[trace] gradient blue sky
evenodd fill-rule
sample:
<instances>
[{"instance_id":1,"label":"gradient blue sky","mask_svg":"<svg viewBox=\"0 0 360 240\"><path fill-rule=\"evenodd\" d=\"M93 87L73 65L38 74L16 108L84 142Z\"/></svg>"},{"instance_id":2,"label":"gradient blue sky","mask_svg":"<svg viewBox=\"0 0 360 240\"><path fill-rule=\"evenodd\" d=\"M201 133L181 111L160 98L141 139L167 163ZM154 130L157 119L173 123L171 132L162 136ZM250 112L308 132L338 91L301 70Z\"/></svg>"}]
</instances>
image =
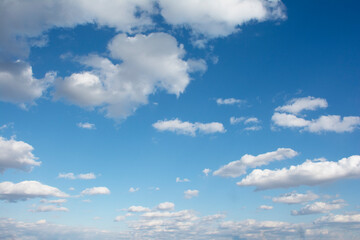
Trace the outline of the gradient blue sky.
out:
<instances>
[{"instance_id":1,"label":"gradient blue sky","mask_svg":"<svg viewBox=\"0 0 360 240\"><path fill-rule=\"evenodd\" d=\"M358 239L360 224L359 185L360 171L359 141L360 113L360 62L359 1L343 1L211 0L174 2L169 0L79 1L0 1L0 233L0 239L334 239Z\"/></svg>"}]
</instances>

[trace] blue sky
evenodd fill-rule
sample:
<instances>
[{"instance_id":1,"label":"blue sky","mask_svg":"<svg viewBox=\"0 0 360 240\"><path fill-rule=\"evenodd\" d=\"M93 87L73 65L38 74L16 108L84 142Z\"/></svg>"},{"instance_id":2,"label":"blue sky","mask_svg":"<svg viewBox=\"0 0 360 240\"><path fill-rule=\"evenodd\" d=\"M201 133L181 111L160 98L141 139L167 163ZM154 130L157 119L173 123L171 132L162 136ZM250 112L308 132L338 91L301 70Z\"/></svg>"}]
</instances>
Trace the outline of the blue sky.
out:
<instances>
[{"instance_id":1,"label":"blue sky","mask_svg":"<svg viewBox=\"0 0 360 240\"><path fill-rule=\"evenodd\" d=\"M197 1L144 0L128 1L29 1L0 1L0 221L1 239L168 239L357 239L360 227L359 194L357 190L360 175L359 137L360 43L358 1L201 0Z\"/></svg>"}]
</instances>

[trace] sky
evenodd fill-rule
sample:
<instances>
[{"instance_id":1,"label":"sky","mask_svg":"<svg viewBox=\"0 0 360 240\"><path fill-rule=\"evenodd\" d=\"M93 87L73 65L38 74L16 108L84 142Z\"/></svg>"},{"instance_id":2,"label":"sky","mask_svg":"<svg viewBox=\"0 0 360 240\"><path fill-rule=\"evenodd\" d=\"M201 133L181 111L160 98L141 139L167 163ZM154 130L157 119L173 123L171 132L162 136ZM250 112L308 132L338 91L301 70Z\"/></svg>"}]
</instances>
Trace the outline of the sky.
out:
<instances>
[{"instance_id":1,"label":"sky","mask_svg":"<svg viewBox=\"0 0 360 240\"><path fill-rule=\"evenodd\" d=\"M134 0L72 1L0 0L0 239L212 239L217 240L292 239L358 239L360 232L360 193L358 189L360 178L360 89L359 2L352 0L339 1L313 0L294 1L286 0Z\"/></svg>"}]
</instances>

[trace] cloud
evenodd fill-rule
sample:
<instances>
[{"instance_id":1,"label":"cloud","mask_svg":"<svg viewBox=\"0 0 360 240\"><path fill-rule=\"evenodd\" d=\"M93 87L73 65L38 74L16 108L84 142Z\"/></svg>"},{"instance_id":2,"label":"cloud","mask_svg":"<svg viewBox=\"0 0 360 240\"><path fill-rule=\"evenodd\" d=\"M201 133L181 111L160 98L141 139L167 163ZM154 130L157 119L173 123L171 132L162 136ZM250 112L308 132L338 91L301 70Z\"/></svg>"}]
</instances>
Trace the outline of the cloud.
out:
<instances>
[{"instance_id":1,"label":"cloud","mask_svg":"<svg viewBox=\"0 0 360 240\"><path fill-rule=\"evenodd\" d=\"M303 111L305 110L309 110L313 111L318 109L321 108L327 108L328 106L326 99L311 97L313 96L307 96L309 97L299 98L295 98L289 101L287 105L282 106L275 109L275 111L281 112L285 112L294 114L298 114Z\"/></svg>"},{"instance_id":2,"label":"cloud","mask_svg":"<svg viewBox=\"0 0 360 240\"><path fill-rule=\"evenodd\" d=\"M273 206L263 205L262 205L258 207L258 209L263 210L272 210L273 208Z\"/></svg>"},{"instance_id":3,"label":"cloud","mask_svg":"<svg viewBox=\"0 0 360 240\"><path fill-rule=\"evenodd\" d=\"M248 117L250 118L242 117L231 117L230 120L230 124L233 125L238 124L244 122L242 123L246 126L248 126L243 129L246 131L258 131L262 129L263 128L259 125L260 121L258 118L254 117Z\"/></svg>"},{"instance_id":4,"label":"cloud","mask_svg":"<svg viewBox=\"0 0 360 240\"><path fill-rule=\"evenodd\" d=\"M171 202L162 202L164 203L160 203L156 208L161 211L170 211L174 210L175 204Z\"/></svg>"},{"instance_id":5,"label":"cloud","mask_svg":"<svg viewBox=\"0 0 360 240\"><path fill-rule=\"evenodd\" d=\"M258 131L262 129L262 127L260 126L250 126L252 127L247 127L243 129L246 131Z\"/></svg>"},{"instance_id":6,"label":"cloud","mask_svg":"<svg viewBox=\"0 0 360 240\"><path fill-rule=\"evenodd\" d=\"M205 168L202 172L207 176L208 176L211 171L211 169Z\"/></svg>"},{"instance_id":7,"label":"cloud","mask_svg":"<svg viewBox=\"0 0 360 240\"><path fill-rule=\"evenodd\" d=\"M166 120L160 121L160 120L153 124L153 127L157 129L159 131L169 131L174 132L178 134L188 135L192 136L196 136L197 131L198 132L204 134L221 133L225 133L226 131L223 125L223 124L217 122L205 123L201 123L197 122L193 123L189 122L183 122L180 120L176 118L177 119L170 120Z\"/></svg>"},{"instance_id":8,"label":"cloud","mask_svg":"<svg viewBox=\"0 0 360 240\"><path fill-rule=\"evenodd\" d=\"M133 206L129 207L127 211L130 212L135 213L133 212L137 213L142 212L146 212L150 211L150 209L142 206Z\"/></svg>"},{"instance_id":9,"label":"cloud","mask_svg":"<svg viewBox=\"0 0 360 240\"><path fill-rule=\"evenodd\" d=\"M246 119L244 122L244 124L250 124L255 123L255 124L260 122L258 118L254 117L253 117Z\"/></svg>"},{"instance_id":10,"label":"cloud","mask_svg":"<svg viewBox=\"0 0 360 240\"><path fill-rule=\"evenodd\" d=\"M51 200L43 199L39 202L46 203L55 204L60 205L67 202L67 199L61 199Z\"/></svg>"},{"instance_id":11,"label":"cloud","mask_svg":"<svg viewBox=\"0 0 360 240\"><path fill-rule=\"evenodd\" d=\"M278 126L282 127L295 128L299 128L303 131L307 131L317 133L330 131L331 132L341 133L346 132L352 132L360 126L360 117L356 116L352 116L342 117L338 115L327 115L321 116L317 119L307 120L301 117L295 116L304 110L315 110L319 108L327 108L328 104L325 99L311 97L307 97L303 98L292 99L287 105L276 108L272 118L273 123Z\"/></svg>"},{"instance_id":12,"label":"cloud","mask_svg":"<svg viewBox=\"0 0 360 240\"><path fill-rule=\"evenodd\" d=\"M246 168L254 168L259 166L266 165L273 161L278 161L294 157L298 155L297 152L289 148L279 148L275 151L266 153L255 156L246 154L240 158L242 159L235 161L231 162L217 170L212 173L216 176L227 177L231 177L233 178L238 177L246 173Z\"/></svg>"},{"instance_id":13,"label":"cloud","mask_svg":"<svg viewBox=\"0 0 360 240\"><path fill-rule=\"evenodd\" d=\"M38 206L35 210L29 210L32 212L67 212L70 210L64 207L59 207L52 205L40 205L42 206Z\"/></svg>"},{"instance_id":14,"label":"cloud","mask_svg":"<svg viewBox=\"0 0 360 240\"><path fill-rule=\"evenodd\" d=\"M114 220L114 222L118 222L122 221L126 219L126 216L120 215L118 216L116 216Z\"/></svg>"},{"instance_id":15,"label":"cloud","mask_svg":"<svg viewBox=\"0 0 360 240\"><path fill-rule=\"evenodd\" d=\"M5 182L0 182L0 199L5 200L11 202L16 202L20 200L24 201L31 198L35 198L58 197L68 197L68 195L62 192L58 189L54 187L48 186L36 181L24 181L19 183Z\"/></svg>"},{"instance_id":16,"label":"cloud","mask_svg":"<svg viewBox=\"0 0 360 240\"><path fill-rule=\"evenodd\" d=\"M108 188L104 187L94 187L92 188L87 188L80 193L83 195L106 195L110 194L110 190Z\"/></svg>"},{"instance_id":17,"label":"cloud","mask_svg":"<svg viewBox=\"0 0 360 240\"><path fill-rule=\"evenodd\" d=\"M82 123L81 122L76 125L80 128L82 128L92 130L92 129L96 129L95 124L89 123L88 122Z\"/></svg>"},{"instance_id":18,"label":"cloud","mask_svg":"<svg viewBox=\"0 0 360 240\"><path fill-rule=\"evenodd\" d=\"M339 199L340 200L335 200L329 203L323 202L316 202L309 204L297 211L298 210L293 210L291 213L291 215L295 216L302 215L317 214L321 213L325 213L329 212L333 210L341 209L342 208L346 205L343 200Z\"/></svg>"},{"instance_id":19,"label":"cloud","mask_svg":"<svg viewBox=\"0 0 360 240\"><path fill-rule=\"evenodd\" d=\"M96 179L96 175L93 173L78 174L76 175L73 173L59 173L58 178L70 179L73 180L78 179L87 180Z\"/></svg>"},{"instance_id":20,"label":"cloud","mask_svg":"<svg viewBox=\"0 0 360 240\"><path fill-rule=\"evenodd\" d=\"M302 130L317 133L329 131L339 133L348 132L352 132L360 126L360 117L354 116L342 117L338 115L334 115L322 116L317 119L309 120L303 119L291 114L281 113L273 113L272 120L275 125L283 127L298 128L302 128Z\"/></svg>"},{"instance_id":21,"label":"cloud","mask_svg":"<svg viewBox=\"0 0 360 240\"><path fill-rule=\"evenodd\" d=\"M236 105L234 104L240 105L245 103L246 101L244 100L232 98L222 99L223 98L218 98L216 101L217 104L220 105Z\"/></svg>"},{"instance_id":22,"label":"cloud","mask_svg":"<svg viewBox=\"0 0 360 240\"><path fill-rule=\"evenodd\" d=\"M32 67L26 63L21 61L11 62L2 62L0 57L0 101L10 102L17 104L21 104L22 107L26 107L26 104L30 105L34 104L34 100L41 97L46 90L54 80L57 75L53 72L48 72L43 79L37 79L33 77Z\"/></svg>"},{"instance_id":23,"label":"cloud","mask_svg":"<svg viewBox=\"0 0 360 240\"><path fill-rule=\"evenodd\" d=\"M194 197L197 197L199 195L199 191L197 190L193 190L187 189L189 190L184 191L184 196L186 199L190 199Z\"/></svg>"},{"instance_id":24,"label":"cloud","mask_svg":"<svg viewBox=\"0 0 360 240\"><path fill-rule=\"evenodd\" d=\"M320 224L318 223L335 224L346 224L351 223L360 224L360 214L356 213L354 214L333 215L331 214L327 216L324 216L316 220L315 219L315 223Z\"/></svg>"},{"instance_id":25,"label":"cloud","mask_svg":"<svg viewBox=\"0 0 360 240\"><path fill-rule=\"evenodd\" d=\"M182 179L178 177L177 176L176 181L177 183L188 182L190 182L190 180L186 178Z\"/></svg>"},{"instance_id":26,"label":"cloud","mask_svg":"<svg viewBox=\"0 0 360 240\"><path fill-rule=\"evenodd\" d=\"M213 38L217 37L226 36L235 32L239 31L239 27L247 23L256 21L261 22L270 19L281 19L285 18L284 7L281 1L255 0L234 0L230 1L214 0L201 0L197 1L185 0L179 1L163 0L159 0L161 10L161 14L167 23L181 27L190 27L195 35L204 35L209 38Z\"/></svg>"},{"instance_id":27,"label":"cloud","mask_svg":"<svg viewBox=\"0 0 360 240\"><path fill-rule=\"evenodd\" d=\"M168 34L164 33L152 33L148 35L138 34L130 38L125 34L118 34L111 40L108 46L109 51L112 58L122 62L118 64L113 63L108 59L95 55L79 58L80 63L92 70L73 74L63 79L55 81L55 99L63 98L73 104L83 107L92 108L97 107L106 112L106 116L113 118L122 119L130 115L140 106L148 103L148 96L155 93L159 90L163 90L170 94L178 96L184 92L191 80L189 73L194 71L194 59L190 64L183 59L186 53L182 45L178 44L175 38Z\"/></svg>"},{"instance_id":28,"label":"cloud","mask_svg":"<svg viewBox=\"0 0 360 240\"><path fill-rule=\"evenodd\" d=\"M272 198L272 201L277 203L294 204L299 204L315 200L319 198L319 196L309 191L308 192L304 194L295 192L287 193L278 197L276 197Z\"/></svg>"},{"instance_id":29,"label":"cloud","mask_svg":"<svg viewBox=\"0 0 360 240\"><path fill-rule=\"evenodd\" d=\"M231 117L230 120L230 124L234 125L239 123L245 121L246 118L244 117L238 117L240 118L235 117Z\"/></svg>"},{"instance_id":30,"label":"cloud","mask_svg":"<svg viewBox=\"0 0 360 240\"><path fill-rule=\"evenodd\" d=\"M131 193L136 192L140 190L140 188L138 188L130 187L129 192Z\"/></svg>"},{"instance_id":31,"label":"cloud","mask_svg":"<svg viewBox=\"0 0 360 240\"><path fill-rule=\"evenodd\" d=\"M11 168L26 171L31 171L34 166L40 166L41 162L36 161L36 158L32 152L35 149L30 145L22 141L17 141L13 139L8 140L0 136L0 173L3 173L7 169Z\"/></svg>"},{"instance_id":32,"label":"cloud","mask_svg":"<svg viewBox=\"0 0 360 240\"><path fill-rule=\"evenodd\" d=\"M299 165L276 170L271 170L267 169L263 170L257 169L254 170L237 184L239 186L255 186L257 190L261 190L279 188L284 188L295 187L303 185L311 186L343 179L354 178L360 178L360 155L354 155L347 158L343 158L337 162L327 161L322 161L318 162L309 160Z\"/></svg>"}]
</instances>

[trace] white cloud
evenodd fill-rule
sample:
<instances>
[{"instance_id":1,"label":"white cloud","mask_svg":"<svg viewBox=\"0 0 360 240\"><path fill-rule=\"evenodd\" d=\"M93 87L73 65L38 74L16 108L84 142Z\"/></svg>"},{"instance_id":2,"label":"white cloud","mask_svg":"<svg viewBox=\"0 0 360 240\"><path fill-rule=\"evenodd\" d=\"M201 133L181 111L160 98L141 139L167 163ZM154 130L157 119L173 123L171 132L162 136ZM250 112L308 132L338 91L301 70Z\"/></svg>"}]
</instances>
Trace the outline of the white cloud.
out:
<instances>
[{"instance_id":1,"label":"white cloud","mask_svg":"<svg viewBox=\"0 0 360 240\"><path fill-rule=\"evenodd\" d=\"M306 131L318 133L328 131L340 133L345 132L352 132L360 126L360 117L354 116L343 117L336 115L321 116L317 119L309 120L304 119L291 114L279 113L275 112L272 117L272 121L277 125L282 127L299 128Z\"/></svg>"},{"instance_id":2,"label":"white cloud","mask_svg":"<svg viewBox=\"0 0 360 240\"><path fill-rule=\"evenodd\" d=\"M243 129L246 131L258 131L262 129L262 127L260 126L250 126L252 127L247 127Z\"/></svg>"},{"instance_id":3,"label":"white cloud","mask_svg":"<svg viewBox=\"0 0 360 240\"><path fill-rule=\"evenodd\" d=\"M255 186L257 190L261 190L277 188L285 188L294 187L302 185L307 185L311 186L343 179L352 178L360 178L360 155L354 155L347 158L343 158L337 162L327 161L314 162L309 160L299 165L276 170L271 170L267 169L263 170L257 169L254 170L237 184L239 186Z\"/></svg>"},{"instance_id":4,"label":"white cloud","mask_svg":"<svg viewBox=\"0 0 360 240\"><path fill-rule=\"evenodd\" d=\"M37 162L36 159L37 159L32 152L35 149L30 145L22 141L17 141L13 139L8 140L0 136L0 173L4 172L5 170L10 168L19 169L25 171L31 171L32 167L36 166L40 166L41 162Z\"/></svg>"},{"instance_id":5,"label":"white cloud","mask_svg":"<svg viewBox=\"0 0 360 240\"><path fill-rule=\"evenodd\" d=\"M41 202L43 203L47 203L60 205L67 202L67 199L60 199L52 200L42 199Z\"/></svg>"},{"instance_id":6,"label":"white cloud","mask_svg":"<svg viewBox=\"0 0 360 240\"><path fill-rule=\"evenodd\" d=\"M299 210L293 210L291 213L291 215L295 216L302 215L317 214L321 213L325 213L329 212L333 210L341 209L342 208L346 205L343 200L339 199L340 200L335 200L329 203L323 202L315 202L307 205Z\"/></svg>"},{"instance_id":7,"label":"white cloud","mask_svg":"<svg viewBox=\"0 0 360 240\"><path fill-rule=\"evenodd\" d=\"M246 118L244 117L238 117L240 118L235 117L231 117L230 120L230 124L234 125L239 123L245 121Z\"/></svg>"},{"instance_id":8,"label":"white cloud","mask_svg":"<svg viewBox=\"0 0 360 240\"><path fill-rule=\"evenodd\" d=\"M161 211L170 211L174 210L175 204L171 202L162 202L164 203L160 203L156 208Z\"/></svg>"},{"instance_id":9,"label":"white cloud","mask_svg":"<svg viewBox=\"0 0 360 240\"><path fill-rule=\"evenodd\" d=\"M244 121L244 124L253 124L254 123L255 124L260 122L258 118L254 117L251 117L249 118Z\"/></svg>"},{"instance_id":10,"label":"white cloud","mask_svg":"<svg viewBox=\"0 0 360 240\"><path fill-rule=\"evenodd\" d=\"M130 115L140 106L148 103L148 96L159 90L164 90L168 93L178 96L185 91L191 79L189 75L194 69L187 61L183 60L185 53L183 46L178 44L175 38L168 34L164 33L152 33L148 35L138 34L131 38L125 34L119 34L112 39L108 46L111 57L122 62L119 64L113 64L109 59L94 55L84 57L79 59L82 64L93 70L87 72L75 73L63 80L59 80L55 81L56 90L55 95L56 99L63 98L76 105L83 107L98 107L106 111L106 116L114 118L125 118Z\"/></svg>"},{"instance_id":11,"label":"white cloud","mask_svg":"<svg viewBox=\"0 0 360 240\"><path fill-rule=\"evenodd\" d=\"M48 72L43 79L37 79L33 77L32 67L27 64L27 63L19 61L15 62L2 62L0 57L0 101L11 102L11 103L22 104L21 106L26 106L25 104L29 105L34 104L34 100L42 96L45 91L54 80L56 74L52 72Z\"/></svg>"},{"instance_id":12,"label":"white cloud","mask_svg":"<svg viewBox=\"0 0 360 240\"><path fill-rule=\"evenodd\" d=\"M96 175L93 173L89 173L79 174L75 175L74 173L59 173L58 178L70 179L73 180L78 179L87 180L96 179Z\"/></svg>"},{"instance_id":13,"label":"white cloud","mask_svg":"<svg viewBox=\"0 0 360 240\"><path fill-rule=\"evenodd\" d=\"M327 216L324 216L316 220L315 223L330 223L332 224L337 223L344 224L349 223L353 223L360 224L360 214L356 213L357 214L353 214L333 215L331 214Z\"/></svg>"},{"instance_id":14,"label":"white cloud","mask_svg":"<svg viewBox=\"0 0 360 240\"><path fill-rule=\"evenodd\" d=\"M238 177L246 173L246 168L254 168L259 166L266 165L273 161L278 161L297 156L298 154L297 152L289 148L279 148L275 151L266 153L255 156L246 154L240 158L242 159L235 161L231 162L217 170L212 173L216 176L227 177L231 177L233 178Z\"/></svg>"},{"instance_id":15,"label":"white cloud","mask_svg":"<svg viewBox=\"0 0 360 240\"><path fill-rule=\"evenodd\" d=\"M190 199L194 197L197 197L199 195L199 191L197 190L193 190L187 189L189 190L184 191L184 196L186 199Z\"/></svg>"},{"instance_id":16,"label":"white cloud","mask_svg":"<svg viewBox=\"0 0 360 240\"><path fill-rule=\"evenodd\" d=\"M307 96L309 97L300 98L296 98L289 101L287 105L282 106L275 109L275 111L284 112L295 114L299 114L301 112L305 110L309 110L313 111L318 109L319 108L327 108L328 106L326 99L311 97L313 96Z\"/></svg>"},{"instance_id":17,"label":"white cloud","mask_svg":"<svg viewBox=\"0 0 360 240\"><path fill-rule=\"evenodd\" d=\"M239 30L239 26L254 21L264 21L270 19L280 19L285 18L284 8L281 1L255 0L233 0L229 1L217 0L200 0L196 1L188 0L177 1L165 0L158 0L161 8L161 14L167 22L173 25L189 27L191 28L194 34L201 34L211 38L222 36L226 36Z\"/></svg>"},{"instance_id":18,"label":"white cloud","mask_svg":"<svg viewBox=\"0 0 360 240\"><path fill-rule=\"evenodd\" d=\"M262 205L258 207L258 209L263 210L272 210L273 208L273 206L266 205Z\"/></svg>"},{"instance_id":19,"label":"white cloud","mask_svg":"<svg viewBox=\"0 0 360 240\"><path fill-rule=\"evenodd\" d=\"M190 180L186 178L182 179L179 177L177 177L176 180L177 183L186 182L190 182Z\"/></svg>"},{"instance_id":20,"label":"white cloud","mask_svg":"<svg viewBox=\"0 0 360 240\"><path fill-rule=\"evenodd\" d=\"M62 192L58 189L54 187L48 186L36 181L24 181L19 183L5 182L0 182L0 199L5 200L11 202L15 202L21 200L26 200L32 198L36 198L41 197L39 198L54 197L68 197L68 195Z\"/></svg>"},{"instance_id":21,"label":"white cloud","mask_svg":"<svg viewBox=\"0 0 360 240\"><path fill-rule=\"evenodd\" d=\"M211 171L211 169L207 168L206 168L202 171L207 177Z\"/></svg>"},{"instance_id":22,"label":"white cloud","mask_svg":"<svg viewBox=\"0 0 360 240\"><path fill-rule=\"evenodd\" d=\"M189 122L183 122L180 120L176 118L177 119L170 120L166 120L160 121L160 120L153 124L154 129L155 128L159 131L169 131L174 132L178 134L190 135L191 136L196 136L196 132L202 133L205 134L210 134L219 132L220 133L225 133L226 131L223 125L223 124L217 122L205 123L201 123L197 122L193 123Z\"/></svg>"},{"instance_id":23,"label":"white cloud","mask_svg":"<svg viewBox=\"0 0 360 240\"><path fill-rule=\"evenodd\" d=\"M110 190L108 188L104 187L94 187L92 188L87 188L80 193L83 195L105 195L110 194Z\"/></svg>"},{"instance_id":24,"label":"white cloud","mask_svg":"<svg viewBox=\"0 0 360 240\"><path fill-rule=\"evenodd\" d=\"M29 211L36 212L67 212L70 210L64 207L59 207L52 205L40 205L42 206L38 206L35 210L31 210Z\"/></svg>"},{"instance_id":25,"label":"white cloud","mask_svg":"<svg viewBox=\"0 0 360 240\"><path fill-rule=\"evenodd\" d=\"M140 190L140 188L138 188L130 187L129 192L131 193L136 192Z\"/></svg>"},{"instance_id":26,"label":"white cloud","mask_svg":"<svg viewBox=\"0 0 360 240\"><path fill-rule=\"evenodd\" d=\"M308 192L304 194L295 192L287 193L278 197L276 197L272 198L272 201L277 203L294 204L298 204L307 202L315 200L319 198L319 196L309 191Z\"/></svg>"},{"instance_id":27,"label":"white cloud","mask_svg":"<svg viewBox=\"0 0 360 240\"><path fill-rule=\"evenodd\" d=\"M240 105L245 103L246 101L244 100L232 98L222 99L223 98L218 98L216 101L217 104L220 105L236 105L234 104Z\"/></svg>"},{"instance_id":28,"label":"white cloud","mask_svg":"<svg viewBox=\"0 0 360 240\"><path fill-rule=\"evenodd\" d=\"M114 220L115 222L119 222L125 220L126 218L126 216L120 215L118 216L116 216Z\"/></svg>"},{"instance_id":29,"label":"white cloud","mask_svg":"<svg viewBox=\"0 0 360 240\"><path fill-rule=\"evenodd\" d=\"M142 206L133 206L129 207L127 211L130 212L146 212L150 211L150 209Z\"/></svg>"},{"instance_id":30,"label":"white cloud","mask_svg":"<svg viewBox=\"0 0 360 240\"><path fill-rule=\"evenodd\" d=\"M95 124L89 123L87 122L83 123L81 122L77 124L78 127L91 130L93 129L97 129L96 128Z\"/></svg>"}]
</instances>

